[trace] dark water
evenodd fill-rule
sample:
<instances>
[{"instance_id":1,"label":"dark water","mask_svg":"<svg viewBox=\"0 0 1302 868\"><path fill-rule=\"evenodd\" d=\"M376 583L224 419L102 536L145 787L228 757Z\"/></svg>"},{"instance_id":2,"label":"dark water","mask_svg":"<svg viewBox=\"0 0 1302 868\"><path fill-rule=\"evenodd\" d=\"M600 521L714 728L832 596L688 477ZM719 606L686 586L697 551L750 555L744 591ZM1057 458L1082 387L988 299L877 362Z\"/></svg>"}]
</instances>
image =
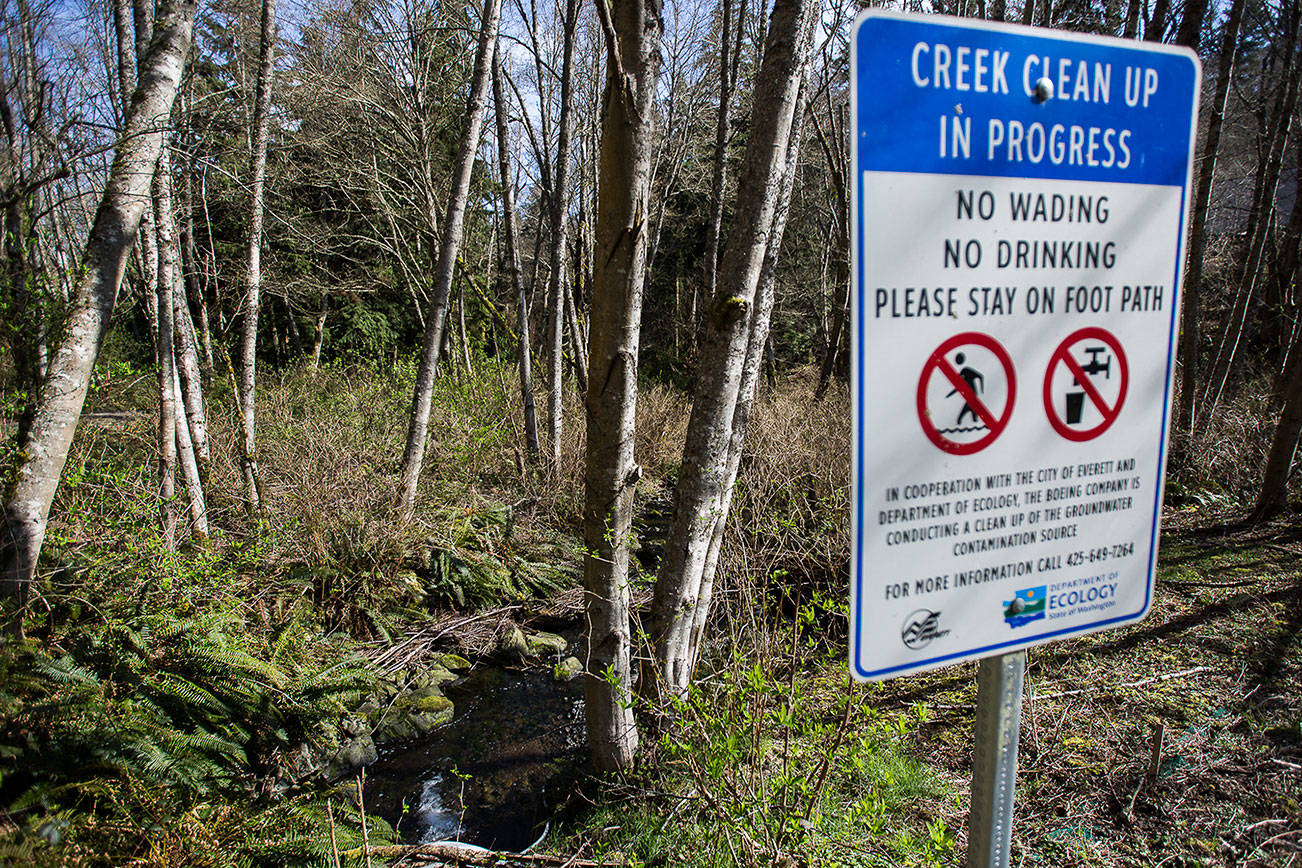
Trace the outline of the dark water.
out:
<instances>
[{"instance_id":1,"label":"dark water","mask_svg":"<svg viewBox=\"0 0 1302 868\"><path fill-rule=\"evenodd\" d=\"M458 840L492 849L518 851L534 843L551 811L566 795L578 767L586 757L581 678L564 685L555 682L547 671L515 671L493 666L478 669L444 690L455 705L454 719L415 742L388 749L367 770L367 807L399 826L400 838L411 843Z\"/></svg>"}]
</instances>

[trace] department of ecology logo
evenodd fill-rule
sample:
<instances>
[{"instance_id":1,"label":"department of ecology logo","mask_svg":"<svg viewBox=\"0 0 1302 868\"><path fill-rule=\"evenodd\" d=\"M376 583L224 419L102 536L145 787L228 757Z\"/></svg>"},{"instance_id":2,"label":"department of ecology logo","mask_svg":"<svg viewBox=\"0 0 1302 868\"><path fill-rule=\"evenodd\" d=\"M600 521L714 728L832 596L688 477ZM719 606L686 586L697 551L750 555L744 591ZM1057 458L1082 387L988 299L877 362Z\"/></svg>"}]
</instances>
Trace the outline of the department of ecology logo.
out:
<instances>
[{"instance_id":1,"label":"department of ecology logo","mask_svg":"<svg viewBox=\"0 0 1302 868\"><path fill-rule=\"evenodd\" d=\"M921 649L926 647L934 640L945 636L951 632L947 629L943 630L939 629L939 621L941 612L924 609L919 609L910 614L905 620L902 627L901 638L904 644L911 649Z\"/></svg>"},{"instance_id":2,"label":"department of ecology logo","mask_svg":"<svg viewBox=\"0 0 1302 868\"><path fill-rule=\"evenodd\" d=\"M1045 618L1047 605L1047 586L1038 586L1017 591L1012 600L1003 602L1004 607L1004 619L1011 628L1017 628L1033 621Z\"/></svg>"}]
</instances>

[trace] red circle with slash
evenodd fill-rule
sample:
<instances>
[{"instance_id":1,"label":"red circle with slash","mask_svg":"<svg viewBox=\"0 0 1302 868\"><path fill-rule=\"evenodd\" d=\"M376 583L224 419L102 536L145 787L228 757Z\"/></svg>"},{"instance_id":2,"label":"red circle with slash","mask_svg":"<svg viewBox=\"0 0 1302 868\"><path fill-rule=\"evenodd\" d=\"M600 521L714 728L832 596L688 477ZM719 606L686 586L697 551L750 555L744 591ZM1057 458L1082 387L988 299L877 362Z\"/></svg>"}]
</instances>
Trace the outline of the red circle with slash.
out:
<instances>
[{"instance_id":1,"label":"red circle with slash","mask_svg":"<svg viewBox=\"0 0 1302 868\"><path fill-rule=\"evenodd\" d=\"M1099 327L1087 327L1070 334L1054 351L1047 366L1043 389L1043 401L1048 421L1061 436L1075 442L1084 442L1098 437L1111 427L1121 411L1128 389L1129 371L1125 354L1118 339L1111 333ZM1081 363L1069 352L1074 345L1085 340L1101 341L1112 353L1117 362L1119 386L1115 401L1110 404L1091 382L1090 373ZM1058 412L1052 391L1054 376L1059 366L1063 366L1083 391L1085 397L1101 416L1102 421L1089 428L1072 427Z\"/></svg>"},{"instance_id":2,"label":"red circle with slash","mask_svg":"<svg viewBox=\"0 0 1302 868\"><path fill-rule=\"evenodd\" d=\"M916 397L917 411L923 432L936 447L949 454L964 455L976 453L993 443L1005 429L1011 417L1015 401L1016 389L1014 368L1011 358L1000 343L988 335L976 332L957 334L943 342L930 356L922 368ZM946 437L937 427L928 408L927 394L930 381L934 373L939 373L947 379L988 430L988 434L969 442L957 442ZM963 346L978 346L992 352L1002 367L1007 381L1007 393L1001 416L995 416L949 361L946 354Z\"/></svg>"}]
</instances>

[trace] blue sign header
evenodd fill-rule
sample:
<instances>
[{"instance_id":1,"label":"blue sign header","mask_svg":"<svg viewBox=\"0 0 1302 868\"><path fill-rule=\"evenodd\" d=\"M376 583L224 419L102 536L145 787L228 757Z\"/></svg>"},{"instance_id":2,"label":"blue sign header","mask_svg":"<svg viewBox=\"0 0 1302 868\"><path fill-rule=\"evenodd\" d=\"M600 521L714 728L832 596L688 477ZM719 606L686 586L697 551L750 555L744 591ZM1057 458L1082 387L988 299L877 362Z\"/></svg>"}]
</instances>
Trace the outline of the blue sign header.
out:
<instances>
[{"instance_id":1,"label":"blue sign header","mask_svg":"<svg viewBox=\"0 0 1302 868\"><path fill-rule=\"evenodd\" d=\"M857 169L861 170L1095 181L1181 186L1186 182L1199 68L1194 52L1150 43L1091 37L941 17L918 19L874 13L861 20L854 34Z\"/></svg>"}]
</instances>

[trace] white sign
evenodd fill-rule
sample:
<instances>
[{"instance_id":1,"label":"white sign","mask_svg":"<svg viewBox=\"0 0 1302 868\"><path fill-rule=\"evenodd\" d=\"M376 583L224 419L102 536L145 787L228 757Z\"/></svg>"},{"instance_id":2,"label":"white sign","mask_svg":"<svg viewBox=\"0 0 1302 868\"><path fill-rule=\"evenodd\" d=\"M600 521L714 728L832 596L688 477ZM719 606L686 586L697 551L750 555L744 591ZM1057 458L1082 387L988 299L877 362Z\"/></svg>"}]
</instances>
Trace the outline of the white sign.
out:
<instances>
[{"instance_id":1,"label":"white sign","mask_svg":"<svg viewBox=\"0 0 1302 868\"><path fill-rule=\"evenodd\" d=\"M852 37L853 222L852 301L853 486L851 671L859 680L892 677L1131 623L1144 618L1152 601L1200 71L1196 56L1187 49L969 20L868 11L855 22Z\"/></svg>"}]
</instances>

